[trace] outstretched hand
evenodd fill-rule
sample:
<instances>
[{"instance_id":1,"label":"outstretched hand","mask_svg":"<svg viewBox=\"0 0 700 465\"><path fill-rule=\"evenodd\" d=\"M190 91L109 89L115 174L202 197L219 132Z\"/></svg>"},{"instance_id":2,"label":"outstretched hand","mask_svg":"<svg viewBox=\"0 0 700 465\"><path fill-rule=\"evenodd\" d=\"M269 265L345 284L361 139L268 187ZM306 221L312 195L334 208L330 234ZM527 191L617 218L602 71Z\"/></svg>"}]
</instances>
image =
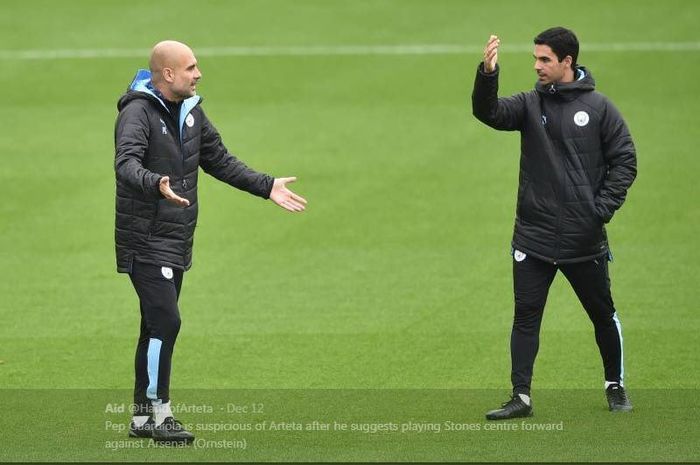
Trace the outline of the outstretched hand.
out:
<instances>
[{"instance_id":1,"label":"outstretched hand","mask_svg":"<svg viewBox=\"0 0 700 465\"><path fill-rule=\"evenodd\" d=\"M281 207L291 212L304 212L307 201L302 197L294 193L286 187L286 184L291 183L296 181L297 177L288 177L286 178L275 178L272 190L269 197L272 201Z\"/></svg>"},{"instance_id":2,"label":"outstretched hand","mask_svg":"<svg viewBox=\"0 0 700 465\"><path fill-rule=\"evenodd\" d=\"M187 207L191 204L188 200L177 195L171 189L168 176L163 176L159 182L159 190L163 197L176 205L183 207Z\"/></svg>"},{"instance_id":3,"label":"outstretched hand","mask_svg":"<svg viewBox=\"0 0 700 465\"><path fill-rule=\"evenodd\" d=\"M484 64L484 71L491 74L495 70L498 58L498 48L500 45L500 39L495 35L491 35L484 49L484 56L483 60Z\"/></svg>"}]
</instances>

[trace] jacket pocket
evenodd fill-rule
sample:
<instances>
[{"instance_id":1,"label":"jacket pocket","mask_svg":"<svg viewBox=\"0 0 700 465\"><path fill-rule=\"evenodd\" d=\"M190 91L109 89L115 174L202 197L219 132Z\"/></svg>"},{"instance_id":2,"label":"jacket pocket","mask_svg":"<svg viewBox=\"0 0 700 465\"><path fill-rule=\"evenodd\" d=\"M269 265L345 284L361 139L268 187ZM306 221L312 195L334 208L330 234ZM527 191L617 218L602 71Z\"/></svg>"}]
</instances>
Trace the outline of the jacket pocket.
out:
<instances>
[{"instance_id":1,"label":"jacket pocket","mask_svg":"<svg viewBox=\"0 0 700 465\"><path fill-rule=\"evenodd\" d=\"M530 195L529 191L531 190L531 181L527 178L523 178L519 186L518 192L516 212L517 217L522 219L524 217L530 216L532 207L531 202L528 201Z\"/></svg>"},{"instance_id":2,"label":"jacket pocket","mask_svg":"<svg viewBox=\"0 0 700 465\"><path fill-rule=\"evenodd\" d=\"M591 200L591 207L593 218L597 221L599 226L605 225L605 221L598 211L598 209L596 206L595 200Z\"/></svg>"},{"instance_id":3,"label":"jacket pocket","mask_svg":"<svg viewBox=\"0 0 700 465\"><path fill-rule=\"evenodd\" d=\"M597 226L600 226L604 224L604 220L598 211L596 203L596 195L592 187L589 182L586 192L586 200L587 198L586 207L589 212L593 221L597 222Z\"/></svg>"},{"instance_id":4,"label":"jacket pocket","mask_svg":"<svg viewBox=\"0 0 700 465\"><path fill-rule=\"evenodd\" d=\"M153 234L155 230L158 217L160 209L160 203L163 199L159 199L159 200L155 202L155 210L153 213L152 219L151 219L148 232L148 237L150 238Z\"/></svg>"}]
</instances>

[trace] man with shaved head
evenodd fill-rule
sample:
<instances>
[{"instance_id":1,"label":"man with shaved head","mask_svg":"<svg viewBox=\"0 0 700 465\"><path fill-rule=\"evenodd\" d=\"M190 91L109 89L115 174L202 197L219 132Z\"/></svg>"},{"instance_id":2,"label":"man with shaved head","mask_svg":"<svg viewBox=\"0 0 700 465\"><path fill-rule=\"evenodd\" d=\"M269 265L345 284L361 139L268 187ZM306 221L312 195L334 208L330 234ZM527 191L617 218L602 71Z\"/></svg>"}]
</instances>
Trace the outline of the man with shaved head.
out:
<instances>
[{"instance_id":1,"label":"man with shaved head","mask_svg":"<svg viewBox=\"0 0 700 465\"><path fill-rule=\"evenodd\" d=\"M139 70L125 94L119 99L115 135L116 217L115 239L118 271L129 275L140 301L141 328L136 351L135 366L134 415L128 434L133 437L147 437L164 441L191 441L194 437L172 415L169 393L171 359L180 324L178 301L184 273L191 267L193 239L198 209L197 188L198 168L231 186L272 201L289 212L303 212L307 201L285 187L297 178L276 178L254 171L228 152L220 136L203 111L195 88L202 75L192 50L185 44L169 40L155 44L150 57L148 70Z\"/></svg>"}]
</instances>

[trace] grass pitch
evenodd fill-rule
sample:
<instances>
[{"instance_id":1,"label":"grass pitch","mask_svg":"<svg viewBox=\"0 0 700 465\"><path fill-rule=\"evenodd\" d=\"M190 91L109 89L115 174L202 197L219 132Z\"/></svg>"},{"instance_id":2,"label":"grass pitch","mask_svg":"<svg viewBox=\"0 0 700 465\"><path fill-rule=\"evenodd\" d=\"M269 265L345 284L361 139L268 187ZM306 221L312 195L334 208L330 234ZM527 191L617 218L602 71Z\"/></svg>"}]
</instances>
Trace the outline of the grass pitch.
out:
<instances>
[{"instance_id":1,"label":"grass pitch","mask_svg":"<svg viewBox=\"0 0 700 465\"><path fill-rule=\"evenodd\" d=\"M3 87L0 233L0 409L3 425L0 460L189 461L209 460L426 461L697 461L697 352L700 323L697 286L699 209L695 138L698 107L691 83L700 70L697 25L700 7L692 2L589 2L584 6L545 8L539 2L379 1L93 2L4 1L0 21L0 82ZM476 53L387 55L363 53L280 56L200 56L204 107L230 149L257 170L300 177L294 188L311 201L307 212L295 216L202 175L193 269L185 277L181 302L183 324L173 362L172 400L189 405L210 405L214 412L181 412L184 423L233 424L277 421L306 424L441 424L441 432L283 431L200 431L197 438L213 442L246 440L247 448L210 445L182 450L109 446L126 439L116 425L128 422L128 413L106 412L107 405L129 402L139 305L127 277L115 273L113 245L113 127L117 100L156 40L177 38L197 49L230 46L356 46L440 44L474 47ZM591 326L566 281L558 276L549 296L533 387L536 416L525 423L562 426L563 430L484 430L483 413L505 399L509 390L508 339L512 314L510 242L517 186L519 135L491 131L471 117L470 94L480 49L491 32L501 35L501 95L530 89L535 81L529 44L536 33L558 23L575 29L583 45L579 61L591 69L599 90L613 99L629 123L638 151L639 175L624 206L607 229L615 258L611 268L614 296L624 330L626 379L636 411L630 415L611 416L604 408L602 372ZM46 51L116 50L113 57L53 59ZM227 412L228 404L268 405L261 417ZM479 431L446 432L444 422L481 425Z\"/></svg>"}]
</instances>

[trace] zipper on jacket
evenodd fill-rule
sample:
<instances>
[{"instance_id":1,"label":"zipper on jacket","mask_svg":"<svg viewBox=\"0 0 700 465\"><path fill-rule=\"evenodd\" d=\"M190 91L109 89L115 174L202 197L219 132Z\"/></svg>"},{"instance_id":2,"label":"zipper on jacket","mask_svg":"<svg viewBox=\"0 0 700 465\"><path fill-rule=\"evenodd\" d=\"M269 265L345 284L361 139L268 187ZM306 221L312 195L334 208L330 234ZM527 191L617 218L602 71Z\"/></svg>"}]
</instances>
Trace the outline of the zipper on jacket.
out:
<instances>
[{"instance_id":1,"label":"zipper on jacket","mask_svg":"<svg viewBox=\"0 0 700 465\"><path fill-rule=\"evenodd\" d=\"M561 250L561 226L563 214L562 213L565 194L562 190L565 182L562 178L561 182L557 182L555 193L557 209L557 217L555 229L555 244L554 255L552 259L552 264L557 265ZM546 123L553 121L557 124L561 125L561 121L562 110L560 106L556 105L557 114L552 118L547 118L545 111L545 102L542 95L538 95L540 103L540 112L543 117L543 121ZM556 143L550 131L550 124L545 124L545 131L549 143L553 153L555 163L561 162L558 157L559 151ZM553 83L548 90L551 94L556 93L556 89ZM564 170L562 169L560 174L561 176L565 176ZM558 168L555 164L554 169ZM561 126L559 126L559 130L561 131Z\"/></svg>"},{"instance_id":2,"label":"zipper on jacket","mask_svg":"<svg viewBox=\"0 0 700 465\"><path fill-rule=\"evenodd\" d=\"M181 123L178 117L178 126L179 124L178 131L179 135L180 149L182 160L182 185L183 189L187 189L188 184L187 183L185 169L185 156L183 140L184 134L184 127L185 121L187 117L190 113L188 112L183 119Z\"/></svg>"},{"instance_id":3,"label":"zipper on jacket","mask_svg":"<svg viewBox=\"0 0 700 465\"><path fill-rule=\"evenodd\" d=\"M182 183L183 189L187 189L188 184L187 183L185 169L185 157L184 148L182 140L182 136L180 139L180 150L182 158ZM183 193L184 195L184 190Z\"/></svg>"},{"instance_id":4,"label":"zipper on jacket","mask_svg":"<svg viewBox=\"0 0 700 465\"><path fill-rule=\"evenodd\" d=\"M154 229L156 224L159 211L160 201L161 200L156 200L156 206L154 214L152 219L151 220L148 231L148 240L152 237Z\"/></svg>"},{"instance_id":5,"label":"zipper on jacket","mask_svg":"<svg viewBox=\"0 0 700 465\"><path fill-rule=\"evenodd\" d=\"M166 109L167 114L171 117L175 124L175 127L177 131L178 139L179 144L178 145L180 153L182 160L182 183L183 189L186 189L188 184L185 178L185 158L182 138L181 133L181 127L179 118L179 114L177 115L173 114L170 110L170 108L165 105L161 105Z\"/></svg>"},{"instance_id":6,"label":"zipper on jacket","mask_svg":"<svg viewBox=\"0 0 700 465\"><path fill-rule=\"evenodd\" d=\"M188 189L188 184L185 175L185 156L183 140L182 134L184 130L182 130L186 117L191 112L188 112L184 119L180 122L180 115L178 114L176 115L170 112L170 108L164 105L168 113L171 117L175 124L177 131L179 146L180 153L182 160L181 170L182 176L182 185L183 189ZM180 110L182 107L182 103L178 108Z\"/></svg>"},{"instance_id":7,"label":"zipper on jacket","mask_svg":"<svg viewBox=\"0 0 700 465\"><path fill-rule=\"evenodd\" d=\"M559 181L556 189L557 201L556 243L554 259L555 259L554 264L556 265L559 257L561 256L562 234L562 224L566 205L567 179L566 181L567 174L565 166L565 162L561 157L562 151L558 145L563 145L561 137L556 144L552 143L556 149L555 156L560 168L558 175L562 177ZM561 124L562 109L558 108L558 113L557 117L560 124Z\"/></svg>"}]
</instances>

